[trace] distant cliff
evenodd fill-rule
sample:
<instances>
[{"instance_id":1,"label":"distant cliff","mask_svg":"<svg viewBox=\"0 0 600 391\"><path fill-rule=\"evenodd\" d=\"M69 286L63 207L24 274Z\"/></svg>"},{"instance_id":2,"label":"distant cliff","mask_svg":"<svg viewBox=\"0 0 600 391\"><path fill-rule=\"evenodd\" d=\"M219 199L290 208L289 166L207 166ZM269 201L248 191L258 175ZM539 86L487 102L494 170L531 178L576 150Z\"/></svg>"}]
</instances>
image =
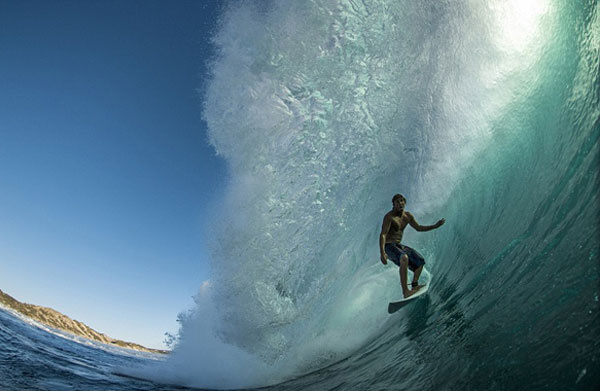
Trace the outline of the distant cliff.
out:
<instances>
[{"instance_id":1,"label":"distant cliff","mask_svg":"<svg viewBox=\"0 0 600 391\"><path fill-rule=\"evenodd\" d=\"M135 350L162 354L169 353L165 350L151 349L138 344L114 339L96 331L81 322L72 319L50 308L38 306L21 302L0 290L0 304L6 307L14 310L28 317L53 328L57 329L95 341L110 345L114 345Z\"/></svg>"}]
</instances>

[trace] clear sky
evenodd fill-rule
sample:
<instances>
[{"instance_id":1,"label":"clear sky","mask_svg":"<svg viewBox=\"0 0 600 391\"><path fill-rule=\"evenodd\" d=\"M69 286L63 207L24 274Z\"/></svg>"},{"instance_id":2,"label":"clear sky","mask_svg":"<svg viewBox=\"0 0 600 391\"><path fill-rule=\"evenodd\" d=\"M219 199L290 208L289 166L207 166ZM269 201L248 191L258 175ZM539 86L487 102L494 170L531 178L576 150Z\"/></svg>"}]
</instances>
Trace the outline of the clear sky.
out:
<instances>
[{"instance_id":1,"label":"clear sky","mask_svg":"<svg viewBox=\"0 0 600 391\"><path fill-rule=\"evenodd\" d=\"M22 301L53 308L115 338L137 342L152 347L163 347L164 333L177 331L176 314L192 306L192 297L210 274L204 236L206 215L222 193L226 179L225 164L207 143L206 128L201 116L202 90L206 76L206 61L212 53L210 40L220 5L219 1L0 1L0 289Z\"/></svg>"}]
</instances>

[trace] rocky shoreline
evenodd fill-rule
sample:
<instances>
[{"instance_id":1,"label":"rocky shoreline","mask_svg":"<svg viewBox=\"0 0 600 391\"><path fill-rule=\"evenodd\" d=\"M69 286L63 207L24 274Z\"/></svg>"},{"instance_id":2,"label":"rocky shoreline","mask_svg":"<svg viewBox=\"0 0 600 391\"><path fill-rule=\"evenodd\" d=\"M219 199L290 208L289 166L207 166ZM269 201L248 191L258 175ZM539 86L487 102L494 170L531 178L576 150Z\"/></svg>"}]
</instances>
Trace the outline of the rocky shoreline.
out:
<instances>
[{"instance_id":1,"label":"rocky shoreline","mask_svg":"<svg viewBox=\"0 0 600 391\"><path fill-rule=\"evenodd\" d=\"M81 322L74 320L63 314L51 308L34 305L20 302L4 292L0 289L0 304L34 320L56 329L60 330L95 341L109 345L113 345L134 350L162 354L166 354L170 351L147 348L138 344L114 339L102 333L98 332Z\"/></svg>"}]
</instances>

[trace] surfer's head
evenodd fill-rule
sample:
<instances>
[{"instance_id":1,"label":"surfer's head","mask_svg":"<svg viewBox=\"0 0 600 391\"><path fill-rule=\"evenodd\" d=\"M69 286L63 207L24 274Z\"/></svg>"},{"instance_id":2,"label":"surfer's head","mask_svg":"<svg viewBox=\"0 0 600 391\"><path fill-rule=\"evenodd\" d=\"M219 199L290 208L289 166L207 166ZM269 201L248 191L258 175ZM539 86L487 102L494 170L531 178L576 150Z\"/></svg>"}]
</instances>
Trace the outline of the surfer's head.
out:
<instances>
[{"instance_id":1,"label":"surfer's head","mask_svg":"<svg viewBox=\"0 0 600 391\"><path fill-rule=\"evenodd\" d=\"M393 206L395 210L400 211L404 209L406 202L406 198L401 194L395 194L392 199Z\"/></svg>"}]
</instances>

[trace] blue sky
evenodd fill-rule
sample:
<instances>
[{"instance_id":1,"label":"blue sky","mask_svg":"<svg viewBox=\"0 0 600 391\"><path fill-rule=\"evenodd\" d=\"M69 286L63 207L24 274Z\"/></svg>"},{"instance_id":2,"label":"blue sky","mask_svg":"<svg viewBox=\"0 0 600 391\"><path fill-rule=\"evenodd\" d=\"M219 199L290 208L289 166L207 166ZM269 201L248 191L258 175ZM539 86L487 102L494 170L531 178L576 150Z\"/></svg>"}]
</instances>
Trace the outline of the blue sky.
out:
<instances>
[{"instance_id":1,"label":"blue sky","mask_svg":"<svg viewBox=\"0 0 600 391\"><path fill-rule=\"evenodd\" d=\"M113 337L137 342L153 347L163 347L164 331L177 331L176 315L192 305L191 297L210 275L204 233L210 206L218 202L226 182L225 164L208 144L201 112L202 88L206 79L206 60L213 54L209 36L214 30L219 8L218 1L127 1L0 1L0 289L22 301L51 307Z\"/></svg>"}]
</instances>

